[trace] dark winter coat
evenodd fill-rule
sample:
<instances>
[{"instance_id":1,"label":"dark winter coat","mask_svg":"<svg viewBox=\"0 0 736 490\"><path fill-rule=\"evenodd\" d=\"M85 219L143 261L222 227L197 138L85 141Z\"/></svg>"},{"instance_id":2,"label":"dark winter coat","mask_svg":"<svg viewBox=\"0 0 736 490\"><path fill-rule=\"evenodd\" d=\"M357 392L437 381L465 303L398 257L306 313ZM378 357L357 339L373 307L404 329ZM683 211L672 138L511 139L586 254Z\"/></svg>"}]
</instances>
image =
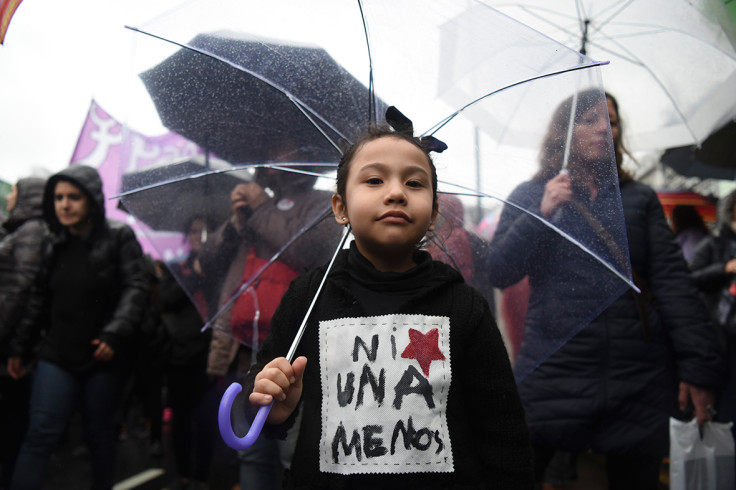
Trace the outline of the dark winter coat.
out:
<instances>
[{"instance_id":1,"label":"dark winter coat","mask_svg":"<svg viewBox=\"0 0 736 490\"><path fill-rule=\"evenodd\" d=\"M188 260L181 263L168 264L161 274L159 293L162 317L167 332L166 351L166 363L175 366L200 366L204 373L211 337L211 329L201 332L205 321L190 298L178 283L175 277L180 278L190 294L196 297L202 294L202 280L191 267L193 256ZM206 302L203 297L200 302L202 307L206 307Z\"/></svg>"},{"instance_id":2,"label":"dark winter coat","mask_svg":"<svg viewBox=\"0 0 736 490\"><path fill-rule=\"evenodd\" d=\"M81 165L73 165L52 176L46 184L43 202L44 217L52 232L44 238L42 266L16 335L11 342L11 352L13 356L27 357L41 333L44 333L41 343L39 358L73 370L107 368L124 362L124 350L133 339L140 324L143 312L148 300L149 285L142 259L142 252L132 229L124 224L105 218L102 184L99 174L95 169ZM50 278L55 268L60 267L55 258L59 249L72 238L57 219L54 206L54 191L58 181L68 181L82 189L88 198L93 224L92 230L82 238L83 245L88 250L90 263L95 272L95 288L102 294L95 301L102 301L103 318L95 319L95 331L86 333L84 338L78 338L71 344L70 339L79 336L79 332L71 332L63 319L49 317L51 300L47 294ZM94 350L90 342L97 338L109 344L115 351L114 363L96 363L92 357ZM75 358L74 365L70 365L67 359Z\"/></svg>"},{"instance_id":3,"label":"dark winter coat","mask_svg":"<svg viewBox=\"0 0 736 490\"><path fill-rule=\"evenodd\" d=\"M668 417L676 413L677 384L681 379L697 386L714 389L722 384L723 366L715 335L681 252L667 223L655 192L643 184L628 180L621 183L621 195L629 250L636 281L643 292L638 301L633 290L628 289L605 310L523 380L519 386L534 444L574 451L592 450L599 453L665 455L668 450ZM552 320L573 311L575 302L549 305L543 297L530 303L522 351L540 341L541 337L529 336ZM571 291L571 285L563 274L556 289ZM536 268L527 268L534 295ZM640 306L646 311L646 321L640 315ZM570 267L576 265L571 262L563 265Z\"/></svg>"},{"instance_id":4,"label":"dark winter coat","mask_svg":"<svg viewBox=\"0 0 736 490\"><path fill-rule=\"evenodd\" d=\"M733 296L728 290L732 283L736 278L733 274L727 274L725 270L726 263L736 258L736 233L732 226L733 218L733 207L736 202L736 190L722 199L719 204L719 234L715 236L708 236L696 247L690 260L690 267L697 286L703 293L704 299L713 320L719 327L723 339L736 336L736 320L733 316L736 312L732 311L734 301Z\"/></svg>"},{"instance_id":5,"label":"dark winter coat","mask_svg":"<svg viewBox=\"0 0 736 490\"><path fill-rule=\"evenodd\" d=\"M533 180L517 186L508 199L526 209L528 213L511 206L504 207L490 247L486 273L491 285L498 288L507 288L528 276L530 289L524 329L524 342L514 364L517 379L523 378L541 361L554 351L557 345L588 323L627 288L626 284L590 255L529 213L541 214L539 208L545 189L545 181ZM603 259L623 270L628 269L628 258L620 251L625 250L623 222L616 221L617 216L607 211L619 207L619 192L615 183L601 189L592 203L587 189L574 187L574 199L587 208L615 238L608 240L591 227L579 209L571 205L564 206L551 218L554 224L577 239Z\"/></svg>"},{"instance_id":6,"label":"dark winter coat","mask_svg":"<svg viewBox=\"0 0 736 490\"><path fill-rule=\"evenodd\" d=\"M449 318L449 351L452 376L434 389L450 388L445 409L454 465L454 473L402 473L390 475L365 474L341 475L320 471L320 460L329 457L329 447L320 449L321 419L334 415L322 412L322 397L336 397L334 382L341 383L338 379L326 379L319 337L326 332L319 324L334 319L356 324L354 330L348 323L336 326L347 330L338 334L350 340L359 336L369 339L376 330L361 323L371 318L350 289L347 266L350 250L340 252L312 314L295 355L308 358L300 407L302 420L289 478L290 486L296 488L532 488L531 453L526 425L505 348L486 301L477 292L466 285L459 273L444 263L432 261L432 282L420 293L399 306L398 313L409 315L428 315ZM258 354L258 363L251 372L251 378L272 358L285 355L327 267L321 267L294 280L273 319L271 333ZM365 471L371 471L370 451L380 451L378 445L387 448L396 442L394 420L375 420L374 424L347 436L365 438ZM403 340L407 333L398 327L396 334L396 355L402 355ZM399 391L387 382L385 404L389 405ZM374 338L375 349L390 349L382 336L381 342ZM422 444L432 444L432 450L436 449L436 440L424 437ZM390 363L370 366L377 371L382 366L392 370ZM373 399L375 390L367 389L366 397ZM334 345L325 342L324 349L335 349ZM407 437L398 435L398 444Z\"/></svg>"},{"instance_id":7,"label":"dark winter coat","mask_svg":"<svg viewBox=\"0 0 736 490\"><path fill-rule=\"evenodd\" d=\"M45 179L35 178L24 178L17 181L17 202L2 226L5 235L0 242L0 360L6 360L9 339L21 318L31 287L41 265L41 246L46 229L42 211L42 199ZM4 369L5 362L3 362L0 371Z\"/></svg>"}]
</instances>

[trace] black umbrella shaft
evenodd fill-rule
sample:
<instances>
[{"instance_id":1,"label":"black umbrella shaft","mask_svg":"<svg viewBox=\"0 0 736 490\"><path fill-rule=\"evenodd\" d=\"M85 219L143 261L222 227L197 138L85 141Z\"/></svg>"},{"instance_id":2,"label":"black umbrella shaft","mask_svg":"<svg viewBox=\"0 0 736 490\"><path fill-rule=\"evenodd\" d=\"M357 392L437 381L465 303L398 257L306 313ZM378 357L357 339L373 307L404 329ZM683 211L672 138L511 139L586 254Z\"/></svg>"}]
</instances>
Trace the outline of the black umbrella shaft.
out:
<instances>
[{"instance_id":1,"label":"black umbrella shaft","mask_svg":"<svg viewBox=\"0 0 736 490\"><path fill-rule=\"evenodd\" d=\"M588 55L587 54L588 29L590 22L589 18L583 21L583 29L581 41L581 46L579 52L584 55Z\"/></svg>"}]
</instances>

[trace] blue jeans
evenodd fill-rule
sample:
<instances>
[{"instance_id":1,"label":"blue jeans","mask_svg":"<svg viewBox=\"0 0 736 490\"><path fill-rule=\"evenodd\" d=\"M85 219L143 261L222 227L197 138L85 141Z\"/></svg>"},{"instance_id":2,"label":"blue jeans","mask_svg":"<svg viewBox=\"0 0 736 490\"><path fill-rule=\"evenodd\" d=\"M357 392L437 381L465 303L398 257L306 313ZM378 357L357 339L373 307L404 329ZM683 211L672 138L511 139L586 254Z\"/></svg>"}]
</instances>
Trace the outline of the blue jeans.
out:
<instances>
[{"instance_id":1,"label":"blue jeans","mask_svg":"<svg viewBox=\"0 0 736 490\"><path fill-rule=\"evenodd\" d=\"M66 426L79 401L81 405L85 437L90 450L92 466L92 489L110 489L114 482L114 467L115 435L114 428L115 414L124 384L124 375L111 372L71 373L52 363L40 361L36 370L31 395L29 428L15 466L11 488L21 490L42 488L50 457L62 438Z\"/></svg>"},{"instance_id":2,"label":"blue jeans","mask_svg":"<svg viewBox=\"0 0 736 490\"><path fill-rule=\"evenodd\" d=\"M241 489L246 490L256 489L261 490L276 490L282 487L279 478L279 441L260 436L252 446L245 450L238 450L239 472L239 478Z\"/></svg>"},{"instance_id":3,"label":"blue jeans","mask_svg":"<svg viewBox=\"0 0 736 490\"><path fill-rule=\"evenodd\" d=\"M301 422L301 413L298 413L294 425L287 433L287 438L283 440L269 439L262 435L257 440L250 448L238 451L239 469L239 479L242 490L257 489L268 489L277 490L282 487L281 476L281 470L290 468L292 458L295 448Z\"/></svg>"}]
</instances>

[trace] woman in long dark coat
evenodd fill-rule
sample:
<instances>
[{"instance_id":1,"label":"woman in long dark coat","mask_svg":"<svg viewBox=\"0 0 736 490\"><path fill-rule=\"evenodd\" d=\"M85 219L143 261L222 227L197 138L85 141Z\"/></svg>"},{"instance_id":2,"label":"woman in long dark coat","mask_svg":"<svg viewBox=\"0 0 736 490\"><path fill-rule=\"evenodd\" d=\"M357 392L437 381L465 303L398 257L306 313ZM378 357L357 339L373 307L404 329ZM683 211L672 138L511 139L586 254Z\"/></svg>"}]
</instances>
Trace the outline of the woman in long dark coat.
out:
<instances>
[{"instance_id":1,"label":"woman in long dark coat","mask_svg":"<svg viewBox=\"0 0 736 490\"><path fill-rule=\"evenodd\" d=\"M622 168L621 131L615 99L595 90L578 93L568 171L562 173L562 155L558 152L570 119L572 99L561 104L551 124L542 153L542 169L534 179L518 187L509 199L538 205L538 213L562 226L590 227L591 246L613 263L622 261L623 245L607 238L605 231L617 223L591 220L587 210L598 208L594 215L606 217L605 208L618 205L614 193L599 176L615 153L633 277L643 294L625 288L608 307L577 321L584 328L572 333L570 339L538 366L527 366L550 339L547 334L564 320L590 310L591 289L597 285L595 263L574 247L562 248L560 237L530 218L512 210L503 211L493 242L496 251L517 264L516 269L489 271L497 286L506 287L529 275L531 293L523 340L516 366L529 372L519 385L537 457L537 481L541 481L545 467L556 449L576 452L591 451L606 455L610 489L657 489L661 460L668 452L668 420L691 401L699 423L711 418L706 408L713 403L713 392L723 380L723 365L716 338L680 250L667 223L654 190L633 180ZM583 237L585 228L577 229Z\"/></svg>"}]
</instances>

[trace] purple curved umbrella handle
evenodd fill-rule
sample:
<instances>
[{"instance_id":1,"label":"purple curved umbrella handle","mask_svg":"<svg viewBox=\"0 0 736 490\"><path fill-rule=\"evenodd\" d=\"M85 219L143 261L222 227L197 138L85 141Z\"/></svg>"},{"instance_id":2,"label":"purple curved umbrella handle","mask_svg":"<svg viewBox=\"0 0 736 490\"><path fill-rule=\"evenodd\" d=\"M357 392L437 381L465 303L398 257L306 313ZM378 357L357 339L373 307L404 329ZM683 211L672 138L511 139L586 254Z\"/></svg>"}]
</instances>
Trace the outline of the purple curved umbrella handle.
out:
<instances>
[{"instance_id":1,"label":"purple curved umbrella handle","mask_svg":"<svg viewBox=\"0 0 736 490\"><path fill-rule=\"evenodd\" d=\"M255 443L271 410L273 403L265 406L261 406L254 419L247 434L242 439L233 432L230 418L233 402L242 389L241 385L237 383L232 383L225 392L221 400L218 412L218 422L221 435L225 443L230 447L237 450L246 449ZM317 300L337 255L344 245L351 231L351 226L347 225L340 241L327 268L319 286L296 334L286 358L291 363L298 345L306 327L309 316Z\"/></svg>"},{"instance_id":2,"label":"purple curved umbrella handle","mask_svg":"<svg viewBox=\"0 0 736 490\"><path fill-rule=\"evenodd\" d=\"M258 438L273 405L273 402L268 405L260 407L253 421L247 434L242 438L237 436L234 432L231 425L231 411L233 403L236 397L242 391L242 386L238 383L232 383L226 390L220 402L218 413L218 422L221 435L225 443L231 448L237 450L243 450L248 448L254 444Z\"/></svg>"}]
</instances>

